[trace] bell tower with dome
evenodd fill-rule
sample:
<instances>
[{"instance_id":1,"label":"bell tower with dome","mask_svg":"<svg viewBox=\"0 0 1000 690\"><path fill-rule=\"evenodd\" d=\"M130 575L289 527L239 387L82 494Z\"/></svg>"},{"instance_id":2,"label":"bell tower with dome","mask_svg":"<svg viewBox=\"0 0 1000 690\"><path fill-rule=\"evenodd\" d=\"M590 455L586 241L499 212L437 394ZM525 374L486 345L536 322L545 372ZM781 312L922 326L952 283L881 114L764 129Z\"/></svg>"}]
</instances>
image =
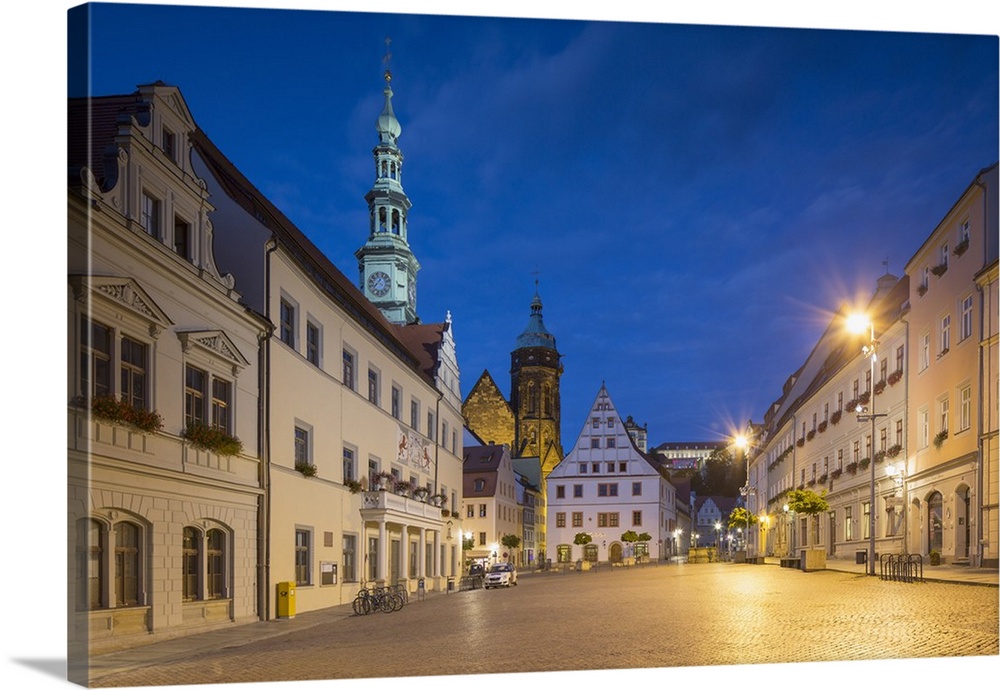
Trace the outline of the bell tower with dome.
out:
<instances>
[{"instance_id":1,"label":"bell tower with dome","mask_svg":"<svg viewBox=\"0 0 1000 690\"><path fill-rule=\"evenodd\" d=\"M560 378L563 372L561 356L556 348L555 338L545 327L542 317L542 302L538 294L536 280L536 291L532 301L528 325L516 339L515 348L511 353L511 406L515 416L514 457L539 457L543 478L563 459L560 426Z\"/></svg>"},{"instance_id":2,"label":"bell tower with dome","mask_svg":"<svg viewBox=\"0 0 1000 690\"><path fill-rule=\"evenodd\" d=\"M359 262L360 288L368 299L379 308L389 321L401 325L418 323L416 304L416 277L420 266L408 243L408 214L411 204L401 185L403 156L398 146L401 127L394 114L392 106L391 71L386 69L384 75L384 105L375 125L380 140L373 150L376 171L374 186L365 196L369 210L369 234L367 242L354 253Z\"/></svg>"}]
</instances>

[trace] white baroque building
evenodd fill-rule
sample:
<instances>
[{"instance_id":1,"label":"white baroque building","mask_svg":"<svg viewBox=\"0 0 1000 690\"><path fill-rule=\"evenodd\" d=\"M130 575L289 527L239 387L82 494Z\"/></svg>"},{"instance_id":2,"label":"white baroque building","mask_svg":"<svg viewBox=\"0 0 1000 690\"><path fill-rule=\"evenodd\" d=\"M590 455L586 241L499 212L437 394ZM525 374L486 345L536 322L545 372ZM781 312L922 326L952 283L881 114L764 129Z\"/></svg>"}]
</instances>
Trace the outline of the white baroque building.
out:
<instances>
[{"instance_id":1,"label":"white baroque building","mask_svg":"<svg viewBox=\"0 0 1000 690\"><path fill-rule=\"evenodd\" d=\"M654 559L666 558L674 547L672 531L677 527L676 491L664 474L636 449L603 383L576 442L564 459L553 468L546 480L547 540L559 564L577 561L622 563L625 558L644 556ZM631 545L621 540L622 534L629 530L652 537L648 542ZM587 533L592 539L586 546L574 545L577 533Z\"/></svg>"},{"instance_id":2,"label":"white baroque building","mask_svg":"<svg viewBox=\"0 0 1000 690\"><path fill-rule=\"evenodd\" d=\"M157 83L126 95L69 101L68 286L68 402L70 679L86 684L87 653L141 644L259 619L261 612L258 585L265 545L262 527L265 486L259 388L261 378L260 345L270 330L268 322L244 305L231 275L220 272L213 256L213 205L203 179L193 170L189 137L196 126L178 89Z\"/></svg>"}]
</instances>

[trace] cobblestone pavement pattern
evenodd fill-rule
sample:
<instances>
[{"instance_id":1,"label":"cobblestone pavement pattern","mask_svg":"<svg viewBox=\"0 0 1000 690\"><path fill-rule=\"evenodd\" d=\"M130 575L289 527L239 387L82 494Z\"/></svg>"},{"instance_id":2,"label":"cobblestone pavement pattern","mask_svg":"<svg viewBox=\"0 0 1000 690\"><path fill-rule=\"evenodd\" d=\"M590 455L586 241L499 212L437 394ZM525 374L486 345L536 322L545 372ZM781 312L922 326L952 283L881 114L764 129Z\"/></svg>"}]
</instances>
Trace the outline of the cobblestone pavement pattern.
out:
<instances>
[{"instance_id":1,"label":"cobblestone pavement pattern","mask_svg":"<svg viewBox=\"0 0 1000 690\"><path fill-rule=\"evenodd\" d=\"M100 656L91 677L92 687L529 672L994 655L998 655L998 588L935 582L903 583L836 571L805 573L796 570L720 563L611 569L602 572L523 575L517 588L429 595L396 613L353 616L349 606L301 615L321 621L263 639L248 636L247 641L197 652L198 646L144 666L122 662L116 669L116 654ZM271 621L252 626L283 626L291 621Z\"/></svg>"}]
</instances>

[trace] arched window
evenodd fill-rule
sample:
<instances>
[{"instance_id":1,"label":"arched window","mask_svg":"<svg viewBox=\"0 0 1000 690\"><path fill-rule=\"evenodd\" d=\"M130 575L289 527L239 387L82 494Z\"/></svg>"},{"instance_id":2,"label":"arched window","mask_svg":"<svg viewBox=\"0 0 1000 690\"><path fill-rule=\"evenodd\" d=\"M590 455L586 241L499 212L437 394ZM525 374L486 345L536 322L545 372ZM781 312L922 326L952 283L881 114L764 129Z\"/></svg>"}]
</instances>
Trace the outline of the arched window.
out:
<instances>
[{"instance_id":1,"label":"arched window","mask_svg":"<svg viewBox=\"0 0 1000 690\"><path fill-rule=\"evenodd\" d=\"M596 544L591 543L584 546L584 560L595 563L598 561L598 548Z\"/></svg>"},{"instance_id":2,"label":"arched window","mask_svg":"<svg viewBox=\"0 0 1000 690\"><path fill-rule=\"evenodd\" d=\"M387 177L388 165L387 163L384 159L381 163L381 170L380 177L384 178Z\"/></svg>"},{"instance_id":3,"label":"arched window","mask_svg":"<svg viewBox=\"0 0 1000 690\"><path fill-rule=\"evenodd\" d=\"M211 599L225 598L226 594L225 577L225 533L219 529L212 529L207 532L206 547L206 565L207 571L206 598Z\"/></svg>"},{"instance_id":4,"label":"arched window","mask_svg":"<svg viewBox=\"0 0 1000 690\"><path fill-rule=\"evenodd\" d=\"M551 397L551 387L546 383L543 387L542 397L543 413L546 416L551 416L552 412Z\"/></svg>"},{"instance_id":5,"label":"arched window","mask_svg":"<svg viewBox=\"0 0 1000 690\"><path fill-rule=\"evenodd\" d=\"M104 532L101 523L93 519L84 519L77 522L77 582L76 609L81 610L93 610L102 608L104 604L102 600L105 579L104 556L105 545Z\"/></svg>"},{"instance_id":6,"label":"arched window","mask_svg":"<svg viewBox=\"0 0 1000 690\"><path fill-rule=\"evenodd\" d=\"M120 607L137 606L139 602L140 564L140 530L138 526L129 522L120 522L114 527L115 539L115 573L114 582L115 606Z\"/></svg>"},{"instance_id":7,"label":"arched window","mask_svg":"<svg viewBox=\"0 0 1000 690\"><path fill-rule=\"evenodd\" d=\"M392 233L398 235L400 232L400 218L398 210L392 210Z\"/></svg>"},{"instance_id":8,"label":"arched window","mask_svg":"<svg viewBox=\"0 0 1000 690\"><path fill-rule=\"evenodd\" d=\"M527 410L528 414L536 414L538 407L538 393L534 382L529 382L527 390Z\"/></svg>"},{"instance_id":9,"label":"arched window","mask_svg":"<svg viewBox=\"0 0 1000 690\"><path fill-rule=\"evenodd\" d=\"M379 209L379 223L378 232L385 232L387 228L387 216L386 209L383 207Z\"/></svg>"},{"instance_id":10,"label":"arched window","mask_svg":"<svg viewBox=\"0 0 1000 690\"><path fill-rule=\"evenodd\" d=\"M191 527L185 527L183 531L182 583L182 593L184 601L191 601L200 598L199 583L200 558L199 557L201 536L199 531Z\"/></svg>"}]
</instances>

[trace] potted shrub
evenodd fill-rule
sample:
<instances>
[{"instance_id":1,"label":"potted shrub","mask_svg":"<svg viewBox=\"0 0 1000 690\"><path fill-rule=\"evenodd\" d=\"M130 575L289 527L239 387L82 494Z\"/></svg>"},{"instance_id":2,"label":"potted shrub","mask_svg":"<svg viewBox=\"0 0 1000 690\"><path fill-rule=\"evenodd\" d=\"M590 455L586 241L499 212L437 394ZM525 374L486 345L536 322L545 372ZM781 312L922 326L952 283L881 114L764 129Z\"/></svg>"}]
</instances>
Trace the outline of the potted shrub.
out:
<instances>
[{"instance_id":1,"label":"potted shrub","mask_svg":"<svg viewBox=\"0 0 1000 690\"><path fill-rule=\"evenodd\" d=\"M862 458L858 464L858 469L862 470L862 471L868 468L871 462L871 459L867 457Z\"/></svg>"},{"instance_id":2,"label":"potted shrub","mask_svg":"<svg viewBox=\"0 0 1000 690\"><path fill-rule=\"evenodd\" d=\"M939 449L943 443L943 441L948 438L948 434L947 430L943 430L936 434L933 440L934 446Z\"/></svg>"},{"instance_id":3,"label":"potted shrub","mask_svg":"<svg viewBox=\"0 0 1000 690\"><path fill-rule=\"evenodd\" d=\"M826 490L819 494L809 490L795 490L790 492L787 503L789 510L797 514L803 514L811 516L813 520L818 521L820 514L829 512L829 504L825 498ZM803 571L808 571L825 569L826 557L826 552L824 548L802 548L801 567Z\"/></svg>"},{"instance_id":4,"label":"potted shrub","mask_svg":"<svg viewBox=\"0 0 1000 690\"><path fill-rule=\"evenodd\" d=\"M352 494L358 494L362 489L362 485L360 481L349 479L344 479L344 485L350 490Z\"/></svg>"},{"instance_id":5,"label":"potted shrub","mask_svg":"<svg viewBox=\"0 0 1000 690\"><path fill-rule=\"evenodd\" d=\"M858 462L854 461L848 463L845 468L848 473L852 474L856 474L858 467Z\"/></svg>"},{"instance_id":6,"label":"potted shrub","mask_svg":"<svg viewBox=\"0 0 1000 690\"><path fill-rule=\"evenodd\" d=\"M937 550L931 550L929 554L930 565L936 566L941 564L941 553Z\"/></svg>"}]
</instances>

